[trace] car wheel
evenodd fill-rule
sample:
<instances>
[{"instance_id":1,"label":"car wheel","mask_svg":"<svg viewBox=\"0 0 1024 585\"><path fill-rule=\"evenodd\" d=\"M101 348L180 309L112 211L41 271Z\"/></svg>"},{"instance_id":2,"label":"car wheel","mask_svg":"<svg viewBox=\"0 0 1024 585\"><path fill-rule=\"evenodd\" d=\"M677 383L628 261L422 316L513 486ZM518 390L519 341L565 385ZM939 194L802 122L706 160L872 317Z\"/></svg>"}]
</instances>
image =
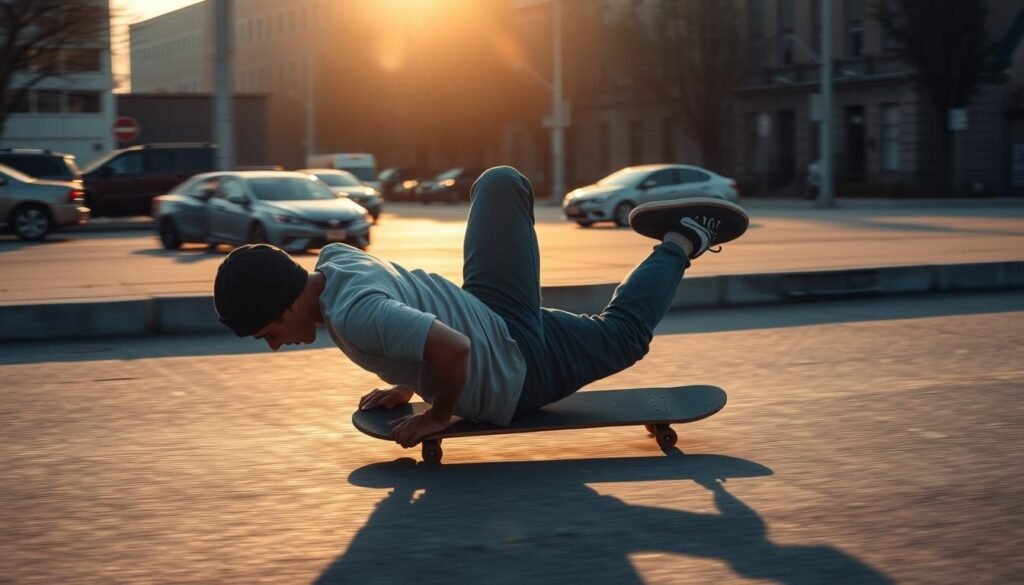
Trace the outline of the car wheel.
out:
<instances>
[{"instance_id":1,"label":"car wheel","mask_svg":"<svg viewBox=\"0 0 1024 585\"><path fill-rule=\"evenodd\" d=\"M577 221L576 223L580 226L586 228L592 227L594 223L593 221Z\"/></svg>"},{"instance_id":2,"label":"car wheel","mask_svg":"<svg viewBox=\"0 0 1024 585\"><path fill-rule=\"evenodd\" d=\"M182 242L178 230L172 219L168 217L164 217L160 222L159 229L159 238L164 249L169 250L175 250L181 248Z\"/></svg>"},{"instance_id":3,"label":"car wheel","mask_svg":"<svg viewBox=\"0 0 1024 585\"><path fill-rule=\"evenodd\" d=\"M629 217L630 213L635 207L631 202L622 202L615 207L614 212L614 221L618 227L627 227L629 224Z\"/></svg>"},{"instance_id":4,"label":"car wheel","mask_svg":"<svg viewBox=\"0 0 1024 585\"><path fill-rule=\"evenodd\" d=\"M15 209L11 217L11 222L14 232L18 238L24 241L42 241L52 229L53 223L49 210L45 206L38 204L24 204Z\"/></svg>"},{"instance_id":5,"label":"car wheel","mask_svg":"<svg viewBox=\"0 0 1024 585\"><path fill-rule=\"evenodd\" d=\"M263 225L259 223L254 223L250 230L249 239L250 244L266 243L267 239L266 235L266 231Z\"/></svg>"}]
</instances>

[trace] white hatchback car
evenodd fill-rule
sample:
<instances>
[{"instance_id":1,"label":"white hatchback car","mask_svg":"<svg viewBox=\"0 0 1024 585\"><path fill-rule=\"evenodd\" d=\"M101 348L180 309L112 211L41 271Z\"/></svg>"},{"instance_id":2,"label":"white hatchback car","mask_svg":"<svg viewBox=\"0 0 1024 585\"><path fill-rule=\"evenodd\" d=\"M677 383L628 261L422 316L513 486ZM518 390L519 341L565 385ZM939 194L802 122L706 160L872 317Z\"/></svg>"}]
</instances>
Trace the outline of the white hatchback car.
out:
<instances>
[{"instance_id":1,"label":"white hatchback car","mask_svg":"<svg viewBox=\"0 0 1024 585\"><path fill-rule=\"evenodd\" d=\"M621 227L628 226L629 213L637 206L646 202L694 197L715 197L738 203L739 194L736 182L706 169L690 165L653 164L629 167L617 171L593 184L573 190L565 196L562 205L565 218L584 227L591 227L595 222L610 221Z\"/></svg>"}]
</instances>

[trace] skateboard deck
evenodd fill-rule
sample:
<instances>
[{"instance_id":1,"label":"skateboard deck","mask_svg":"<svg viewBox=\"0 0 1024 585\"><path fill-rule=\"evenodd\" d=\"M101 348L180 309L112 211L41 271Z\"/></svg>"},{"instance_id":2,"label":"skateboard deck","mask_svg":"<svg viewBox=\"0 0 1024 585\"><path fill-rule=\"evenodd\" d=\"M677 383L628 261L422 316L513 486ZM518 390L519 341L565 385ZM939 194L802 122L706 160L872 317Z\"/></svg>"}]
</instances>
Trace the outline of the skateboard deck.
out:
<instances>
[{"instance_id":1,"label":"skateboard deck","mask_svg":"<svg viewBox=\"0 0 1024 585\"><path fill-rule=\"evenodd\" d=\"M424 439L421 452L425 461L436 462L442 458L441 441L449 438L617 426L644 425L664 450L672 446L677 442L677 433L668 425L696 421L711 416L723 408L727 399L725 391L715 386L696 385L664 388L647 388L577 392L562 400L514 420L506 427L462 419L451 425L442 432ZM352 417L354 426L363 433L379 439L391 440L390 421L412 414L420 414L430 406L422 402L413 402L391 409L357 410Z\"/></svg>"}]
</instances>

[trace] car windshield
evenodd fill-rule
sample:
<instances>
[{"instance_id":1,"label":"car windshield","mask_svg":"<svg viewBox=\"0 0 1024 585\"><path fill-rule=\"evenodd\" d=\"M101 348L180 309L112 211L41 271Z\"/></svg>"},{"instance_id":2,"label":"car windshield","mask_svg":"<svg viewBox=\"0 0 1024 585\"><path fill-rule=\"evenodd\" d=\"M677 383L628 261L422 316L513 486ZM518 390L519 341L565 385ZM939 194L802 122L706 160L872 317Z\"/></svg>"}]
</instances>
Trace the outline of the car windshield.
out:
<instances>
[{"instance_id":1,"label":"car windshield","mask_svg":"<svg viewBox=\"0 0 1024 585\"><path fill-rule=\"evenodd\" d=\"M462 172L462 168L454 168L439 174L436 178L436 180L441 181L449 179L453 179L459 176Z\"/></svg>"},{"instance_id":2,"label":"car windshield","mask_svg":"<svg viewBox=\"0 0 1024 585\"><path fill-rule=\"evenodd\" d=\"M363 182L376 180L375 172L373 167L354 167L350 168L339 169L349 172L358 179Z\"/></svg>"},{"instance_id":3,"label":"car windshield","mask_svg":"<svg viewBox=\"0 0 1024 585\"><path fill-rule=\"evenodd\" d=\"M247 179L252 192L257 199L269 201L316 200L324 200L337 199L336 195L315 177L287 176L275 176L271 177L259 177Z\"/></svg>"},{"instance_id":4,"label":"car windshield","mask_svg":"<svg viewBox=\"0 0 1024 585\"><path fill-rule=\"evenodd\" d=\"M338 171L340 172L322 173L315 173L315 176L328 185L332 187L344 187L357 186L361 185L360 181L351 173L344 171Z\"/></svg>"},{"instance_id":5,"label":"car windshield","mask_svg":"<svg viewBox=\"0 0 1024 585\"><path fill-rule=\"evenodd\" d=\"M650 169L641 170L634 168L626 168L615 172L599 180L596 184L600 186L617 187L625 187L634 186L650 173Z\"/></svg>"}]
</instances>

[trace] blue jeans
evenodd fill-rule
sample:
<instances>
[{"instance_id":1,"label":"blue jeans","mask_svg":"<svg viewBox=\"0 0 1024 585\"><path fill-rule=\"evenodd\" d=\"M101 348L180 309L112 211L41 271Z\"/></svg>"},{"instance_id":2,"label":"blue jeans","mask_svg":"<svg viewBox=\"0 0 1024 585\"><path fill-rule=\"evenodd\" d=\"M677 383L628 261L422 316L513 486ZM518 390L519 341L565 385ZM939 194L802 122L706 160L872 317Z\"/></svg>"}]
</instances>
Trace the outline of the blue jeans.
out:
<instances>
[{"instance_id":1,"label":"blue jeans","mask_svg":"<svg viewBox=\"0 0 1024 585\"><path fill-rule=\"evenodd\" d=\"M647 353L654 329L669 309L689 260L681 248L672 244L659 244L626 278L616 289L610 302L599 315L580 315L541 306L539 249L534 226L534 198L532 186L526 177L513 168L504 166L487 169L474 184L464 243L463 288L481 300L504 319L527 364L527 373L516 416L529 412L569 395L585 385L630 367Z\"/></svg>"}]
</instances>

